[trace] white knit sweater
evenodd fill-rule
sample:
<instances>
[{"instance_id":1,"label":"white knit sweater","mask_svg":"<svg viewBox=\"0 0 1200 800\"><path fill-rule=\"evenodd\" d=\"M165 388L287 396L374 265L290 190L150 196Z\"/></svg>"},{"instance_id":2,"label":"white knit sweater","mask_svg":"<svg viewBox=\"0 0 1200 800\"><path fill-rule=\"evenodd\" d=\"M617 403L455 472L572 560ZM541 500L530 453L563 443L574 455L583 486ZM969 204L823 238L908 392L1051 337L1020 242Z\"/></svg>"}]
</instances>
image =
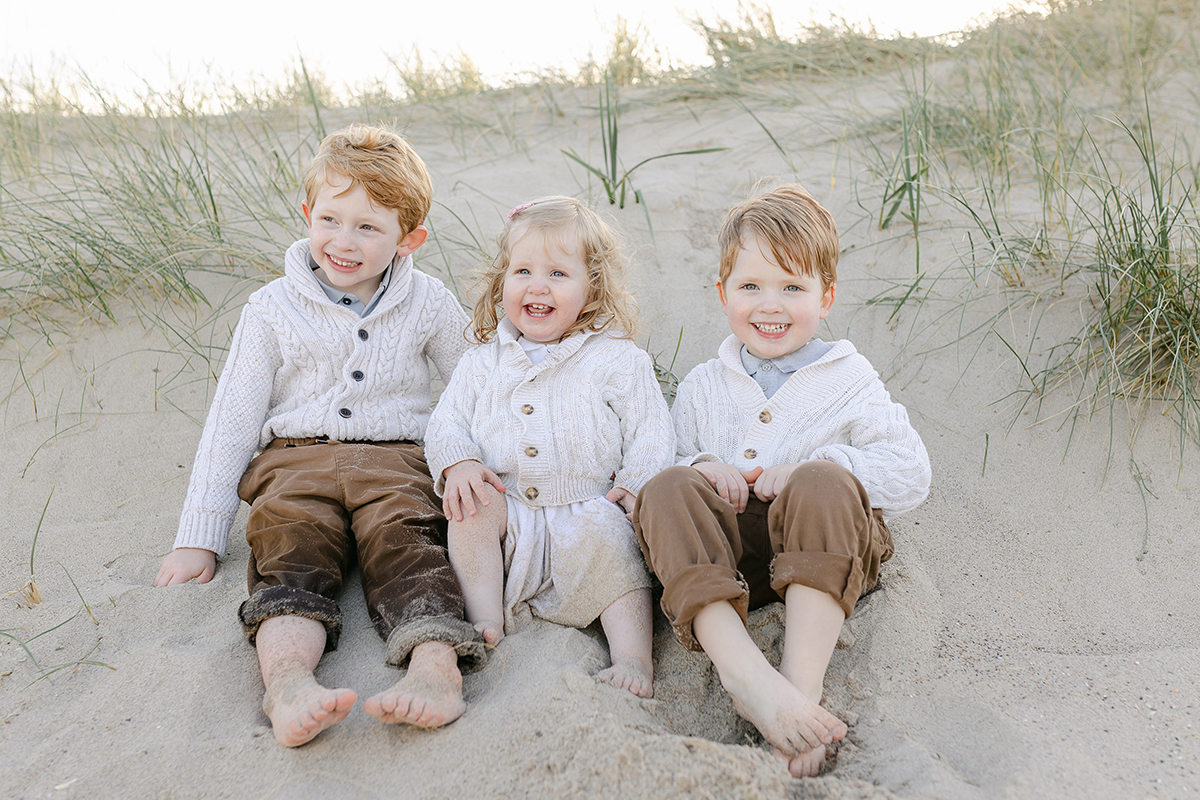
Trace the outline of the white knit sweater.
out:
<instances>
[{"instance_id":1,"label":"white knit sweater","mask_svg":"<svg viewBox=\"0 0 1200 800\"><path fill-rule=\"evenodd\" d=\"M870 363L846 340L834 342L829 352L815 362L799 369L770 399L746 372L740 357L741 342L732 334L720 345L718 357L694 368L679 386L672 412L675 423L678 463L688 465L703 461L721 461L744 470L812 460L828 460L847 468L864 484L872 505L891 515L915 509L927 496L932 478L928 455L903 406L893 401Z\"/></svg>"},{"instance_id":2,"label":"white knit sweater","mask_svg":"<svg viewBox=\"0 0 1200 800\"><path fill-rule=\"evenodd\" d=\"M477 459L496 473L510 492L532 506L559 506L601 497L616 485L636 494L648 480L672 463L674 446L670 415L656 380L649 356L631 341L593 332L577 333L556 346L535 366L516 340L520 332L505 318L492 341L466 352L434 411L427 432L426 453L439 495L445 488L443 470L462 460Z\"/></svg>"},{"instance_id":3,"label":"white knit sweater","mask_svg":"<svg viewBox=\"0 0 1200 800\"><path fill-rule=\"evenodd\" d=\"M431 406L429 359L443 376L449 376L466 346L467 316L458 302L439 280L414 270L410 256L394 266L391 284L373 311L365 319L328 299L307 262L309 243L307 239L294 243L285 254L284 276L253 292L241 314L199 443L174 547L205 548L223 556L231 526L240 502L235 489L256 450L281 437L325 437L345 441L423 440Z\"/></svg>"}]
</instances>

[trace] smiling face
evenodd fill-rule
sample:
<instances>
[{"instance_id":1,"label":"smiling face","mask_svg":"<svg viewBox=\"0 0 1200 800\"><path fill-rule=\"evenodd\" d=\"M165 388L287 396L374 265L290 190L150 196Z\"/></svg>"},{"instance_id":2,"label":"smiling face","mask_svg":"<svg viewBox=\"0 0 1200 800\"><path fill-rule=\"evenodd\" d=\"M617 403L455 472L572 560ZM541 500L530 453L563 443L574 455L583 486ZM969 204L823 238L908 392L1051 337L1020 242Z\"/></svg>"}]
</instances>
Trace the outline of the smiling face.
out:
<instances>
[{"instance_id":1,"label":"smiling face","mask_svg":"<svg viewBox=\"0 0 1200 800\"><path fill-rule=\"evenodd\" d=\"M372 201L363 187L336 173L329 173L330 182L324 184L317 193L311 209L305 201L301 207L309 224L311 256L319 268L318 275L329 285L356 296L364 303L368 303L380 285L382 275L397 255L407 255L416 250L425 240L427 232L421 225L406 235L402 229L398 214L395 210L384 208Z\"/></svg>"},{"instance_id":2,"label":"smiling face","mask_svg":"<svg viewBox=\"0 0 1200 800\"><path fill-rule=\"evenodd\" d=\"M558 342L579 317L588 300L589 290L587 268L579 254L578 242L570 252L563 250L556 237L544 235L541 231L528 230L514 237L509 264L503 283L502 304L505 315L521 332L526 339L540 343Z\"/></svg>"},{"instance_id":3,"label":"smiling face","mask_svg":"<svg viewBox=\"0 0 1200 800\"><path fill-rule=\"evenodd\" d=\"M722 305L732 331L756 358L764 359L780 357L801 348L814 336L821 320L825 319L833 305L836 283L823 290L820 278L814 275L794 275L768 259L756 238L750 238L739 252L728 277L718 285Z\"/></svg>"}]
</instances>

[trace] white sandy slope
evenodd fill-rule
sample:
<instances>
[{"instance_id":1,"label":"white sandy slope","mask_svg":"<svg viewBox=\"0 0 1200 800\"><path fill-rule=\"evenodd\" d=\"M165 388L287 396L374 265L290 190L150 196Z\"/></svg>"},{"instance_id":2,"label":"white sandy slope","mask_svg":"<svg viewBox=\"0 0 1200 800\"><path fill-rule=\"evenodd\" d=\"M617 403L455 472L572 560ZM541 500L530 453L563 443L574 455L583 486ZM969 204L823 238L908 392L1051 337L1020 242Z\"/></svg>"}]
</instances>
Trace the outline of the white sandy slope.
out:
<instances>
[{"instance_id":1,"label":"white sandy slope","mask_svg":"<svg viewBox=\"0 0 1200 800\"><path fill-rule=\"evenodd\" d=\"M216 361L182 357L129 313L119 325L81 324L49 345L31 331L4 346L0 375L3 410L0 591L16 590L28 579L30 547L48 497L33 564L44 602L29 609L12 593L0 603L0 784L4 797L471 797L1188 798L1200 792L1200 589L1195 579L1200 465L1194 445L1180 451L1171 421L1151 410L1133 441L1123 406L1071 431L1052 415L1066 403L1051 396L1040 424L1003 398L1022 384L1020 370L994 335L980 349L930 346L953 340L958 320L930 330L930 315L909 303L889 325L890 307L863 303L916 271L912 237L872 223L879 197L844 120L856 107L838 90L752 106L789 154L799 176L840 221L845 251L828 337L848 336L877 367L926 440L934 466L933 491L924 506L892 523L898 553L844 630L826 680L826 705L851 725L829 776L793 781L733 711L706 658L683 651L658 619L656 700L644 702L589 677L607 659L600 635L540 623L503 641L484 670L466 677L467 715L438 732L380 725L360 711L299 750L276 745L260 707L262 680L234 615L245 594L246 546L238 525L214 582L164 590L149 587L162 557L170 548L196 441L237 303L217 318L174 311ZM634 175L647 203L617 210L559 150L567 146L599 162L596 122L582 93L558 92L559 116L541 100L511 99L500 113L480 103L468 108L495 127L459 130L446 112L420 110L399 122L431 166L440 202L431 219L451 262L429 246L417 264L462 289L471 254L448 243L469 238L449 210L490 240L509 206L549 193L577 193L607 212L632 244L633 278L654 352L668 364L682 327L676 374L711 356L727 330L714 292L716 230L724 209L763 175L792 176L788 163L748 113L727 101L654 104L635 92L622 119L621 153L628 163L671 150L726 145L724 154L653 161ZM339 650L323 658L317 677L368 696L394 681L353 579L342 594L347 626ZM926 269L952 265L962 249L961 234L926 229L919 254ZM755 635L776 655L782 634L777 606L755 616ZM1074 311L1064 303L1036 335L1066 331ZM1019 307L1008 321L1015 341L1029 330ZM1002 308L998 301L968 308L967 321ZM856 113L874 113L883 99L865 95ZM42 669L83 660L102 663L70 666L38 681ZM929 227L950 217L935 205L925 212Z\"/></svg>"}]
</instances>

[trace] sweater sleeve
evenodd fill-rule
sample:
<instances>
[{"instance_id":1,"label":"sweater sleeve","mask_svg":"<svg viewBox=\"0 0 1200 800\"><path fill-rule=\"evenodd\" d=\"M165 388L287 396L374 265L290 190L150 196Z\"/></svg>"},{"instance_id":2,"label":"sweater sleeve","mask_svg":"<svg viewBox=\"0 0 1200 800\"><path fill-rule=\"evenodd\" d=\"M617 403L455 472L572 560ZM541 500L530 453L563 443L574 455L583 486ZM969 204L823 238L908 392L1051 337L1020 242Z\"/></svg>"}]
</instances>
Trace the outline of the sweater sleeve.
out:
<instances>
[{"instance_id":1,"label":"sweater sleeve","mask_svg":"<svg viewBox=\"0 0 1200 800\"><path fill-rule=\"evenodd\" d=\"M920 437L911 424L906 410L902 405L893 401L881 382L876 377L865 401L856 410L855 417L849 429L849 442L828 444L817 448L811 454L811 459L832 461L850 470L864 486L873 505L890 514L900 514L916 508L927 497L931 482L931 467L927 451Z\"/></svg>"},{"instance_id":2,"label":"sweater sleeve","mask_svg":"<svg viewBox=\"0 0 1200 800\"><path fill-rule=\"evenodd\" d=\"M622 461L613 484L636 495L647 482L661 471L672 464L675 448L672 421L648 355L634 345L629 348L633 353L631 369L622 369L608 403L620 420L622 443Z\"/></svg>"},{"instance_id":3,"label":"sweater sleeve","mask_svg":"<svg viewBox=\"0 0 1200 800\"><path fill-rule=\"evenodd\" d=\"M469 320L465 311L451 292L439 283L436 294L438 311L437 316L437 326L428 340L425 349L426 356L432 360L440 375L443 383L449 383L456 366L468 346L466 335Z\"/></svg>"},{"instance_id":4,"label":"sweater sleeve","mask_svg":"<svg viewBox=\"0 0 1200 800\"><path fill-rule=\"evenodd\" d=\"M476 376L481 368L478 357L481 352L477 349L469 352L461 359L432 413L427 428L425 442L425 452L431 474L434 479L436 492L440 497L444 493L445 481L444 470L461 461L471 459L482 461L482 450L472 434L472 421L478 397Z\"/></svg>"},{"instance_id":5,"label":"sweater sleeve","mask_svg":"<svg viewBox=\"0 0 1200 800\"><path fill-rule=\"evenodd\" d=\"M174 546L209 549L221 557L225 553L229 531L240 503L237 486L257 448L270 403L274 376L283 362L277 340L256 310L253 299L244 309L232 339L228 355L206 421L196 455Z\"/></svg>"}]
</instances>

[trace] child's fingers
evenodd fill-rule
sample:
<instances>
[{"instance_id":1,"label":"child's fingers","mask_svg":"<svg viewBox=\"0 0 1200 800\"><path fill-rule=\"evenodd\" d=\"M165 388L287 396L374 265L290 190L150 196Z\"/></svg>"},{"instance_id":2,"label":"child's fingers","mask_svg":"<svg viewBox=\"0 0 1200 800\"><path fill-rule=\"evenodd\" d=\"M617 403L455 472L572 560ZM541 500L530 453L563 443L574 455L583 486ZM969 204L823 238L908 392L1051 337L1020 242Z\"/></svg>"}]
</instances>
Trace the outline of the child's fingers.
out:
<instances>
[{"instance_id":1,"label":"child's fingers","mask_svg":"<svg viewBox=\"0 0 1200 800\"><path fill-rule=\"evenodd\" d=\"M501 479L491 470L487 470L484 476L485 480L495 488L499 492L503 493L507 491Z\"/></svg>"},{"instance_id":2,"label":"child's fingers","mask_svg":"<svg viewBox=\"0 0 1200 800\"><path fill-rule=\"evenodd\" d=\"M487 475L483 474L478 474L473 476L470 482L470 486L473 496L478 498L481 505L486 506L490 505L490 501L485 490L485 486L490 482ZM472 516L474 513L474 504L472 501Z\"/></svg>"}]
</instances>

